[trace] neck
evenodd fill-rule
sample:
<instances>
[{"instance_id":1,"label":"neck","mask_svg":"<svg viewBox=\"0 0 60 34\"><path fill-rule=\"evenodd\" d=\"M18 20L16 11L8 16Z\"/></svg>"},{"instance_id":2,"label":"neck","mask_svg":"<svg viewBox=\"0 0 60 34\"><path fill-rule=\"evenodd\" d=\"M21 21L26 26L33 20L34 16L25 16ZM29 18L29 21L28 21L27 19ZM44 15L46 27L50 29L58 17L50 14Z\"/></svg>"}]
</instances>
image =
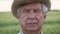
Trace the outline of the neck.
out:
<instances>
[{"instance_id":1,"label":"neck","mask_svg":"<svg viewBox=\"0 0 60 34\"><path fill-rule=\"evenodd\" d=\"M41 34L41 31L23 31L23 34Z\"/></svg>"}]
</instances>

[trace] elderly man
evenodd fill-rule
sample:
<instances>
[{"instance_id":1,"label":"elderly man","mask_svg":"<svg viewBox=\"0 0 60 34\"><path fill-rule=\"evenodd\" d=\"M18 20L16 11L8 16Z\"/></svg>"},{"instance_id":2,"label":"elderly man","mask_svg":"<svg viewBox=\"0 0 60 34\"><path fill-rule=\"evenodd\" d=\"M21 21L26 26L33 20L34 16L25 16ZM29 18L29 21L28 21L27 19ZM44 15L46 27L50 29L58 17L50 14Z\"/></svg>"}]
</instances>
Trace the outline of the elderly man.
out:
<instances>
[{"instance_id":1,"label":"elderly man","mask_svg":"<svg viewBox=\"0 0 60 34\"><path fill-rule=\"evenodd\" d=\"M47 12L50 8L51 4L50 5L50 0L14 0L12 6L12 12L15 17L19 20L22 30L23 31L18 34L42 34L41 30L42 28L42 26L47 14Z\"/></svg>"}]
</instances>

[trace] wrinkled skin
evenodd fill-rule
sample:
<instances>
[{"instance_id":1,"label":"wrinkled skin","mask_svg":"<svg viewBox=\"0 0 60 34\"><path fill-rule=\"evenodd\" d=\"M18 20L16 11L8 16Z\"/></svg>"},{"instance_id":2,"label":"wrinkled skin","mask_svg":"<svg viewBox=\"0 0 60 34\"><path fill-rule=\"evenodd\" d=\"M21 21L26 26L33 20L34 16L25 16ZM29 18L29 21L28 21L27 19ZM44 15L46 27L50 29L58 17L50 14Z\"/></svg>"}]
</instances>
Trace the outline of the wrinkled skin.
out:
<instances>
[{"instance_id":1,"label":"wrinkled skin","mask_svg":"<svg viewBox=\"0 0 60 34\"><path fill-rule=\"evenodd\" d=\"M29 32L33 31L37 31L41 30L43 23L45 19L45 17L43 13L42 9L41 5L42 6L40 3L31 3L33 4L28 4L21 7L21 11L20 16L17 16L20 18L18 18L20 22L22 29L22 30L27 31L31 31Z\"/></svg>"}]
</instances>

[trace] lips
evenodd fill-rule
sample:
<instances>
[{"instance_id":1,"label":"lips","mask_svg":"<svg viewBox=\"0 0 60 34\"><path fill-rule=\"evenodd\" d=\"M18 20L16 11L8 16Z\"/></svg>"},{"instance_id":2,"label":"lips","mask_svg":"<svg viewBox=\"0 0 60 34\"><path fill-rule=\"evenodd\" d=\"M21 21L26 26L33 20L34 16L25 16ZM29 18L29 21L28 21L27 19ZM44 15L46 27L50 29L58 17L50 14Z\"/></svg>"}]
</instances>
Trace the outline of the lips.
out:
<instances>
[{"instance_id":1,"label":"lips","mask_svg":"<svg viewBox=\"0 0 60 34\"><path fill-rule=\"evenodd\" d=\"M36 20L27 20L27 25L34 25L38 24L38 21Z\"/></svg>"}]
</instances>

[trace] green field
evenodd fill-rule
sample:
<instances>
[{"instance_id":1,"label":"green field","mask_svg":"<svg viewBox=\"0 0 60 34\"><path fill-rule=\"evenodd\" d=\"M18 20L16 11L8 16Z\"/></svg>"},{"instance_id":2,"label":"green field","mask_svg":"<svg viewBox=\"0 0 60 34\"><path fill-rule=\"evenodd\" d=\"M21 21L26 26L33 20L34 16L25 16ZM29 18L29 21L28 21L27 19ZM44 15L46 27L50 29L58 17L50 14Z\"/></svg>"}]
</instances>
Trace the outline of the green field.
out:
<instances>
[{"instance_id":1,"label":"green field","mask_svg":"<svg viewBox=\"0 0 60 34\"><path fill-rule=\"evenodd\" d=\"M10 13L12 12L0 12L0 34L16 34L21 30L18 20ZM44 24L43 25L43 29L42 29L44 34L60 34L60 12L48 12L47 17Z\"/></svg>"}]
</instances>

